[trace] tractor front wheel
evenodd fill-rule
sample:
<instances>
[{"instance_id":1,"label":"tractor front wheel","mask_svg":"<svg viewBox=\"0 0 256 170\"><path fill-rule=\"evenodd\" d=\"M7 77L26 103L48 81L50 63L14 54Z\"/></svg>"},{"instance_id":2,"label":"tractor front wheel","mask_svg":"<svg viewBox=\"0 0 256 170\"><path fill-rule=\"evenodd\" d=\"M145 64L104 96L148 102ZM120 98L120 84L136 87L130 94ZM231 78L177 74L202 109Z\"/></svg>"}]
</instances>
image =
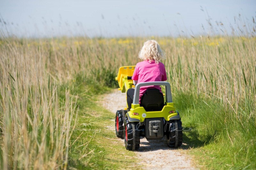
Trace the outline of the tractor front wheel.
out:
<instances>
[{"instance_id":1,"label":"tractor front wheel","mask_svg":"<svg viewBox=\"0 0 256 170\"><path fill-rule=\"evenodd\" d=\"M115 120L115 127L116 135L118 138L122 138L123 140L124 134L124 121L125 111L123 110L117 110Z\"/></svg>"},{"instance_id":2,"label":"tractor front wheel","mask_svg":"<svg viewBox=\"0 0 256 170\"><path fill-rule=\"evenodd\" d=\"M124 140L125 146L127 150L131 150L134 151L139 149L140 145L140 133L136 126L138 125L138 123L128 122L128 120L126 120L125 125L125 129Z\"/></svg>"}]
</instances>

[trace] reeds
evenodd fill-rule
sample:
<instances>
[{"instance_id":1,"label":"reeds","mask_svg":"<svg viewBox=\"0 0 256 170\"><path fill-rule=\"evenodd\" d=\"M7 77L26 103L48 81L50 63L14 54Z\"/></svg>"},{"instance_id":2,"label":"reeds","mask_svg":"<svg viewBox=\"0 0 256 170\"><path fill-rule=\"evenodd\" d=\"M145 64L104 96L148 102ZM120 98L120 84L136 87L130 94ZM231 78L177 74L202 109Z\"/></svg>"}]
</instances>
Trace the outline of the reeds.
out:
<instances>
[{"instance_id":1,"label":"reeds","mask_svg":"<svg viewBox=\"0 0 256 170\"><path fill-rule=\"evenodd\" d=\"M184 39L180 42L176 40L170 41L170 45L173 49L166 47L167 59L166 65L171 76L170 82L176 87L181 90L188 91L195 94L200 93L214 98L218 98L224 101L224 105L229 103L235 107L236 112L239 107L239 103L243 100L245 96L255 100L255 66L256 59L255 52L255 47L256 39L253 37L248 38L242 37L220 37L218 38L202 37L195 39Z\"/></svg>"},{"instance_id":2,"label":"reeds","mask_svg":"<svg viewBox=\"0 0 256 170\"><path fill-rule=\"evenodd\" d=\"M51 77L49 65L50 65L49 58L45 56L45 52L39 44L31 48L28 47L29 43L25 40L16 40L10 39L8 40L2 40L1 50L0 54L1 58L0 65L0 90L1 102L0 106L1 134L1 169L48 169L65 168L67 165L69 143L69 139L72 133L72 120L76 112L75 107L75 98L70 96L69 90L66 90L64 96L60 99L58 82L53 80L58 77Z\"/></svg>"}]
</instances>

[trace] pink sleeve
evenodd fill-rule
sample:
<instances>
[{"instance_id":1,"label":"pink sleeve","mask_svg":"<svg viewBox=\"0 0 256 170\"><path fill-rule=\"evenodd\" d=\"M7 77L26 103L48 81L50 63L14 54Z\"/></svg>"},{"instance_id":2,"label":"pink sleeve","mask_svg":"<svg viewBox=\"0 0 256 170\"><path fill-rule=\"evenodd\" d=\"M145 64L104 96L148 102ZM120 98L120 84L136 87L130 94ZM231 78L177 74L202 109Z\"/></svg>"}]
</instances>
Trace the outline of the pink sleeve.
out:
<instances>
[{"instance_id":1,"label":"pink sleeve","mask_svg":"<svg viewBox=\"0 0 256 170\"><path fill-rule=\"evenodd\" d=\"M132 80L138 80L138 68L136 64L135 68L132 78Z\"/></svg>"},{"instance_id":2,"label":"pink sleeve","mask_svg":"<svg viewBox=\"0 0 256 170\"><path fill-rule=\"evenodd\" d=\"M167 80L166 69L165 71L165 66L163 64L163 72L162 81L166 81Z\"/></svg>"}]
</instances>

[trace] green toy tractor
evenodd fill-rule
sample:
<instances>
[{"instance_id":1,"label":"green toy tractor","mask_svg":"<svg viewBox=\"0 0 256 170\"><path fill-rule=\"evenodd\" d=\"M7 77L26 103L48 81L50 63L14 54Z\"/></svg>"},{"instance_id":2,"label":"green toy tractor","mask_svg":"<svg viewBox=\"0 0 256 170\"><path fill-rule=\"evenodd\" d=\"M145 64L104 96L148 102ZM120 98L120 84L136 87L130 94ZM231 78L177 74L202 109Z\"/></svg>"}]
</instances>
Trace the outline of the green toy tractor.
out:
<instances>
[{"instance_id":1,"label":"green toy tractor","mask_svg":"<svg viewBox=\"0 0 256 170\"><path fill-rule=\"evenodd\" d=\"M127 109L117 110L115 120L115 126L116 136L120 138L124 139L125 146L127 150L138 150L140 146L140 140L143 136L148 140L157 140L161 139L165 137L167 145L172 148L179 148L182 144L182 125L181 118L179 114L175 109L172 100L171 89L169 83L160 81L140 83L135 86L132 83L131 77L134 70L134 66L124 66L119 69L118 77L117 75L116 79L119 84L120 90L124 93L130 88L135 87L133 102L129 111ZM148 89L141 98L141 102L139 104L139 91L142 86L149 86L151 85L158 85L162 87L163 94L156 89Z\"/></svg>"}]
</instances>

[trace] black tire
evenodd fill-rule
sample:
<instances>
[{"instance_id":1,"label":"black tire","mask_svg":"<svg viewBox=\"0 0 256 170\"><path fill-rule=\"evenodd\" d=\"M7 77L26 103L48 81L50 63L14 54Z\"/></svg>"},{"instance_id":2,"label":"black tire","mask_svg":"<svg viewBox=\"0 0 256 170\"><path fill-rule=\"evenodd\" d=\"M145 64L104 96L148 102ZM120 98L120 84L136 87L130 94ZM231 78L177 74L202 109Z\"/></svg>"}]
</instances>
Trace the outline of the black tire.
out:
<instances>
[{"instance_id":1,"label":"black tire","mask_svg":"<svg viewBox=\"0 0 256 170\"><path fill-rule=\"evenodd\" d=\"M123 140L124 134L124 121L125 111L123 110L117 110L115 120L115 129L116 135L118 138L122 138Z\"/></svg>"},{"instance_id":2,"label":"black tire","mask_svg":"<svg viewBox=\"0 0 256 170\"><path fill-rule=\"evenodd\" d=\"M126 118L125 129L124 138L125 148L128 150L134 151L139 149L140 145L140 131L136 128L137 124L138 123L129 123L127 119Z\"/></svg>"},{"instance_id":3,"label":"black tire","mask_svg":"<svg viewBox=\"0 0 256 170\"><path fill-rule=\"evenodd\" d=\"M177 148L181 146L182 144L182 124L181 120L177 120L170 122L169 128L169 132L167 134L167 145L171 148Z\"/></svg>"}]
</instances>

